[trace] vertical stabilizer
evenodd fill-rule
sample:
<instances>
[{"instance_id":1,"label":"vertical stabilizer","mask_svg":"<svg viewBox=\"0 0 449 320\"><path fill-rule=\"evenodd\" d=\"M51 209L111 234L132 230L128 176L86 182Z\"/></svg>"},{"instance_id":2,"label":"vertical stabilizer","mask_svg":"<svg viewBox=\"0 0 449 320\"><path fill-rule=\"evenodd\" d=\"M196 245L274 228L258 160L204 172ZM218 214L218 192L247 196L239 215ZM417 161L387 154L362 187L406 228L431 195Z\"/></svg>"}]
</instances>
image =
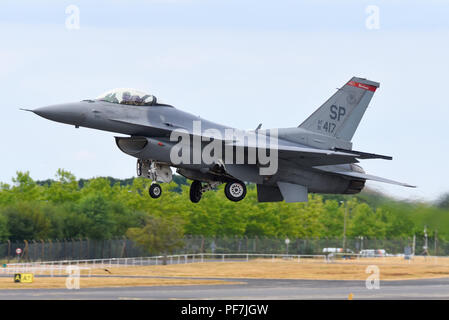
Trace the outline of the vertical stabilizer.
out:
<instances>
[{"instance_id":1,"label":"vertical stabilizer","mask_svg":"<svg viewBox=\"0 0 449 320\"><path fill-rule=\"evenodd\" d=\"M376 90L380 84L375 82L360 78L354 77L342 87L308 118L298 127L314 132L344 140L351 141L356 130Z\"/></svg>"}]
</instances>

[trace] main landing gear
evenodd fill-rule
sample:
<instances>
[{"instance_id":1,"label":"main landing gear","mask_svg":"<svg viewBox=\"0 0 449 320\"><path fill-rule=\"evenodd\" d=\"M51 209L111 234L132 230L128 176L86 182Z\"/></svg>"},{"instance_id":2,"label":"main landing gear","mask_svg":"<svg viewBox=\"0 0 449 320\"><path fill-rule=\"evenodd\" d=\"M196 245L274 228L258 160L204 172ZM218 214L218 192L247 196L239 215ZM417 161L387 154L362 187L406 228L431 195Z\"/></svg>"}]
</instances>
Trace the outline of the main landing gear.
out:
<instances>
[{"instance_id":1,"label":"main landing gear","mask_svg":"<svg viewBox=\"0 0 449 320\"><path fill-rule=\"evenodd\" d=\"M244 183L238 180L226 183L224 191L227 198L232 201L236 202L241 200L245 198L246 194L246 187ZM211 190L220 184L220 182L214 182L208 183L203 186L201 182L197 180L194 180L191 185L190 190L190 200L194 203L198 203L201 199L203 193L207 191Z\"/></svg>"},{"instance_id":2,"label":"main landing gear","mask_svg":"<svg viewBox=\"0 0 449 320\"><path fill-rule=\"evenodd\" d=\"M190 198L191 202L196 203L197 203L201 200L202 194L202 185L200 181L196 180L194 180L191 185L190 188Z\"/></svg>"},{"instance_id":3,"label":"main landing gear","mask_svg":"<svg viewBox=\"0 0 449 320\"><path fill-rule=\"evenodd\" d=\"M136 168L137 176L147 178L153 181L149 188L148 192L150 197L156 199L160 197L162 193L162 187L156 182L168 183L172 181L172 172L169 164L157 162L153 160L148 160L138 159ZM202 182L198 180L194 180L191 185L189 195L190 195L190 199L193 203L197 203L202 199L202 194L217 187L219 185L223 183L222 181L214 181ZM238 180L231 180L226 183L224 190L226 197L230 200L236 202L243 200L245 197L247 192L245 183Z\"/></svg>"},{"instance_id":4,"label":"main landing gear","mask_svg":"<svg viewBox=\"0 0 449 320\"><path fill-rule=\"evenodd\" d=\"M206 183L203 185L200 181L196 180L194 180L191 185L190 188L190 198L191 202L196 203L198 203L201 199L203 193L207 191L211 190L218 186L222 182L210 182Z\"/></svg>"},{"instance_id":5,"label":"main landing gear","mask_svg":"<svg viewBox=\"0 0 449 320\"><path fill-rule=\"evenodd\" d=\"M232 201L236 202L242 200L246 195L246 191L247 193L246 187L244 183L240 181L232 181L234 182L230 182L226 183L224 191L227 198Z\"/></svg>"},{"instance_id":6,"label":"main landing gear","mask_svg":"<svg viewBox=\"0 0 449 320\"><path fill-rule=\"evenodd\" d=\"M156 183L152 183L149 188L149 194L152 198L156 198L155 199L160 197L162 193L162 189L160 185Z\"/></svg>"}]
</instances>

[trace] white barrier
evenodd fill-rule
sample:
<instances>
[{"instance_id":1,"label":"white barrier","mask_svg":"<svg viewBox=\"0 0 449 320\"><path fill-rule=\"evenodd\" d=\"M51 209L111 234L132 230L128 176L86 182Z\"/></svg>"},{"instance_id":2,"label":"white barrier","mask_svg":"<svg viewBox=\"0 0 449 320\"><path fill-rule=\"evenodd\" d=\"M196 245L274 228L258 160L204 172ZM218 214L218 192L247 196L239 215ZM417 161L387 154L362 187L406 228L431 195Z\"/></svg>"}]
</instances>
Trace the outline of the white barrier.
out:
<instances>
[{"instance_id":1,"label":"white barrier","mask_svg":"<svg viewBox=\"0 0 449 320\"><path fill-rule=\"evenodd\" d=\"M56 271L65 270L65 266L84 266L83 269L87 269L121 267L155 265L163 264L164 259L166 264L178 264L233 261L236 262L247 262L251 260L264 258L267 259L271 258L273 262L277 259L296 261L299 263L305 259L310 261L317 260L320 262L328 262L326 255L299 255L277 254L262 254L240 253L217 254L207 253L200 253L196 254L190 254L146 257L122 258L98 259L70 260L48 261L44 261L25 263L9 263L5 269L19 269L28 270L33 267L36 270L52 270ZM0 268L0 274L2 273Z\"/></svg>"},{"instance_id":2,"label":"white barrier","mask_svg":"<svg viewBox=\"0 0 449 320\"><path fill-rule=\"evenodd\" d=\"M52 277L56 275L66 275L67 273L66 271L68 266L49 265L35 266L20 266L16 265L12 266L9 265L0 269L0 275L12 275L18 273L32 273L35 275L49 275ZM87 270L89 278L91 275L91 267L84 267L78 266L79 270Z\"/></svg>"},{"instance_id":3,"label":"white barrier","mask_svg":"<svg viewBox=\"0 0 449 320\"><path fill-rule=\"evenodd\" d=\"M327 257L328 262L337 263L340 261L344 261L345 263L349 263L354 260L358 263L364 264L365 260L374 259L378 260L379 263L384 262L388 262L387 259L395 258L399 258L398 262L410 264L413 262L417 263L424 260L424 262L431 262L434 264L438 264L439 258L447 258L443 256L437 256L415 255L408 255L406 260L406 256L402 254L393 255L387 254L372 254L368 255L364 254L346 253L329 253ZM365 263L372 263L370 260Z\"/></svg>"},{"instance_id":4,"label":"white barrier","mask_svg":"<svg viewBox=\"0 0 449 320\"><path fill-rule=\"evenodd\" d=\"M339 263L338 260L354 260L358 263L363 263L365 258L376 258L381 262L390 257L385 255L365 256L358 254L353 254L333 253L326 255L302 255L280 254L263 254L241 253L200 253L196 254L190 254L159 256L124 258L96 259L72 260L44 261L25 263L13 263L7 264L7 267L0 268L0 274L8 275L16 273L25 273L44 274L52 276L57 275L65 275L67 266L76 266L83 270L87 270L90 277L92 269L101 268L124 267L134 267L156 265L169 264L184 264L214 262L246 262L257 259L265 259L274 262L286 260L301 263L306 261L312 263ZM410 263L418 259L438 263L438 256L412 256L407 260L404 259L404 263ZM344 263L350 263L350 261L344 261Z\"/></svg>"}]
</instances>

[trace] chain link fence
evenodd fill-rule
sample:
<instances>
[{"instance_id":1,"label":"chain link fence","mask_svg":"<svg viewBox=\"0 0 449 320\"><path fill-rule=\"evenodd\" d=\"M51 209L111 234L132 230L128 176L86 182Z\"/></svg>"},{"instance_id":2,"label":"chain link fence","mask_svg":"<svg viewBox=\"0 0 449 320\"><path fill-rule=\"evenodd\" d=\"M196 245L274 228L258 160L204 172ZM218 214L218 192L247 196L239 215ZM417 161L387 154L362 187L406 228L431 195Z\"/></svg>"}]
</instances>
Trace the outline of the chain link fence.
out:
<instances>
[{"instance_id":1,"label":"chain link fence","mask_svg":"<svg viewBox=\"0 0 449 320\"><path fill-rule=\"evenodd\" d=\"M428 254L435 256L449 256L449 242L428 238L426 251L426 243L424 239L416 238L414 243L413 238L403 239L385 239L347 238L343 245L343 239L325 238L292 239L274 238L221 237L217 238L197 236L187 236L183 239L184 247L168 253L173 254L227 253L282 254L310 255L323 254L325 248L346 248L348 252L358 253L362 250L371 249L383 249L389 254L403 254L408 246L411 251L414 245L416 255ZM102 240L82 239L48 240L37 240L14 242L9 241L0 243L0 258L3 262L20 261L44 261L96 259L126 258L158 255L162 252L148 252L131 240L124 238L119 239ZM18 248L22 250L20 254L15 254Z\"/></svg>"}]
</instances>

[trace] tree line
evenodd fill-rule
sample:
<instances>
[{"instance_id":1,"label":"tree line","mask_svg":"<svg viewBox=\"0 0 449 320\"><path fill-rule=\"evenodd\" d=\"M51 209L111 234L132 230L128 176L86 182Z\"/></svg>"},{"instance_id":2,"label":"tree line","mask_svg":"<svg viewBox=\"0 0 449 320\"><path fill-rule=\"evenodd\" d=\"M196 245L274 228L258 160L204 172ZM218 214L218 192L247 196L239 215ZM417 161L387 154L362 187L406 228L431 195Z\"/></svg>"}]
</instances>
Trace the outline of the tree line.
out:
<instances>
[{"instance_id":1,"label":"tree line","mask_svg":"<svg viewBox=\"0 0 449 320\"><path fill-rule=\"evenodd\" d=\"M223 185L215 191L206 192L199 203L190 203L188 195L188 181L177 175L172 183L164 185L164 191L160 199L151 199L148 194L150 179L134 178L123 180L101 177L77 180L72 173L59 168L54 179L43 181L34 181L28 172L18 172L10 184L0 183L0 240L63 239L79 238L104 239L126 236L137 240L144 245L157 246L159 242L172 242L176 246L176 239L185 235L217 236L278 237L303 238L320 237L339 238L343 236L344 217L346 213L346 237L387 238L401 238L422 235L425 226L430 237L437 230L439 239L449 239L449 215L448 196L443 196L438 205L426 203L399 201L369 190L354 196L310 194L308 203L258 203L256 185L247 185L247 198L237 203L231 202L224 196ZM151 238L148 234L159 235Z\"/></svg>"}]
</instances>

